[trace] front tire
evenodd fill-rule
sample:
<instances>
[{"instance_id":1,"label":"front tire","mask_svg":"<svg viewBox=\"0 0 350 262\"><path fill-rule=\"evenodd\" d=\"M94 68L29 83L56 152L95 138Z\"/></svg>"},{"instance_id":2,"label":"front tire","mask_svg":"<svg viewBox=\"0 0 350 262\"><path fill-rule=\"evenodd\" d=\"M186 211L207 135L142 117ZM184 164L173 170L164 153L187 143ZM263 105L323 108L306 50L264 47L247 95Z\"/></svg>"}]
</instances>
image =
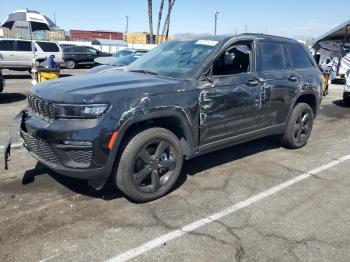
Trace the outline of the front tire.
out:
<instances>
[{"instance_id":1,"label":"front tire","mask_svg":"<svg viewBox=\"0 0 350 262\"><path fill-rule=\"evenodd\" d=\"M183 160L183 155L180 143L178 139L173 133L166 129L162 128L151 128L141 132L136 135L129 141L121 155L115 179L118 188L127 196L131 199L138 202L147 202L158 198L168 193L175 183L179 176L182 168Z\"/></svg>"},{"instance_id":2,"label":"front tire","mask_svg":"<svg viewBox=\"0 0 350 262\"><path fill-rule=\"evenodd\" d=\"M347 107L350 107L350 98L349 97L344 95L343 98L344 105Z\"/></svg>"},{"instance_id":3,"label":"front tire","mask_svg":"<svg viewBox=\"0 0 350 262\"><path fill-rule=\"evenodd\" d=\"M282 138L282 143L285 147L293 149L301 148L306 144L312 131L314 115L313 111L309 105L305 103L298 103L294 108L285 131Z\"/></svg>"}]
</instances>

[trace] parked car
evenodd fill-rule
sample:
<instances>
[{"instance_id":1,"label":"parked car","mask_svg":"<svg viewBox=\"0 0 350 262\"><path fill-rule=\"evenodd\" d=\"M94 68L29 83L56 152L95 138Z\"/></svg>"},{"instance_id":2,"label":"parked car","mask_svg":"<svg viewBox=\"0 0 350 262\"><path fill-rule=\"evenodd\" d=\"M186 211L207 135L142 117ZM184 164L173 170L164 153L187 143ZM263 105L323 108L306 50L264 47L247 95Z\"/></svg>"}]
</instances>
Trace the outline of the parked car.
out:
<instances>
[{"instance_id":1,"label":"parked car","mask_svg":"<svg viewBox=\"0 0 350 262\"><path fill-rule=\"evenodd\" d=\"M126 66L127 66L141 57L144 53L134 53L123 57L117 58L116 59L113 63L109 64L100 65L93 68L88 71L88 74L95 73L100 73L110 71L120 70Z\"/></svg>"},{"instance_id":2,"label":"parked car","mask_svg":"<svg viewBox=\"0 0 350 262\"><path fill-rule=\"evenodd\" d=\"M225 36L207 37L203 39L176 40L163 43L141 57L122 71L111 74L93 74L50 81L35 86L29 95L29 108L22 114L21 134L30 153L42 163L60 174L89 180L90 185L100 189L111 175L118 188L133 200L143 202L156 199L169 192L179 177L184 159L189 159L216 150L266 136L279 135L283 145L289 148L299 148L305 145L311 133L314 119L318 112L322 97L322 75L313 58L301 43L291 39L257 34L244 34L231 37Z\"/></svg>"},{"instance_id":3,"label":"parked car","mask_svg":"<svg viewBox=\"0 0 350 262\"><path fill-rule=\"evenodd\" d=\"M345 105L350 107L350 70L348 70L345 75L346 79L345 85L343 93L343 100Z\"/></svg>"},{"instance_id":4,"label":"parked car","mask_svg":"<svg viewBox=\"0 0 350 262\"><path fill-rule=\"evenodd\" d=\"M0 65L3 69L20 70L18 71L30 70L32 66L34 56L33 54L31 42L30 40L10 39L0 39ZM62 51L61 47L55 42L34 40L33 42L35 47L35 59L43 59L52 55L54 55L56 64L63 64Z\"/></svg>"},{"instance_id":5,"label":"parked car","mask_svg":"<svg viewBox=\"0 0 350 262\"><path fill-rule=\"evenodd\" d=\"M79 65L94 65L94 59L98 57L102 57L111 56L111 54L109 53L102 52L92 47L86 46L69 46L71 47L67 47L63 48L63 59L65 62L65 66L70 69L74 69L75 68Z\"/></svg>"},{"instance_id":6,"label":"parked car","mask_svg":"<svg viewBox=\"0 0 350 262\"><path fill-rule=\"evenodd\" d=\"M106 65L114 63L119 59L133 54L144 54L148 52L150 50L142 49L124 49L112 55L113 56L107 57L100 57L95 59L95 63L103 65Z\"/></svg>"},{"instance_id":7,"label":"parked car","mask_svg":"<svg viewBox=\"0 0 350 262\"><path fill-rule=\"evenodd\" d=\"M2 70L0 67L0 94L3 90L5 85L5 81L2 74Z\"/></svg>"}]
</instances>

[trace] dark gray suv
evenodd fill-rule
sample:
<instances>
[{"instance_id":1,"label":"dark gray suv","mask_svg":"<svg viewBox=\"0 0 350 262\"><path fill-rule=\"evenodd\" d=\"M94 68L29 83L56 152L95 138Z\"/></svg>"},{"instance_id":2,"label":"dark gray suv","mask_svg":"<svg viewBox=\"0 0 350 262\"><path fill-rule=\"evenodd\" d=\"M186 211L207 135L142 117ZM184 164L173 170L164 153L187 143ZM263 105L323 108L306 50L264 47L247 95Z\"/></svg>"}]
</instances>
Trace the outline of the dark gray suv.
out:
<instances>
[{"instance_id":1,"label":"dark gray suv","mask_svg":"<svg viewBox=\"0 0 350 262\"><path fill-rule=\"evenodd\" d=\"M322 75L313 59L303 45L294 40L266 35L244 34L238 36L208 37L199 39L177 40L163 43L146 54L120 72L93 74L48 81L33 87L29 96L29 107L22 113L21 133L28 151L43 164L60 174L89 180L91 185L100 188L111 175L118 188L133 200L144 202L158 198L169 192L180 174L184 158L189 159L219 149L266 136L279 135L283 145L289 148L299 148L305 145L311 133L314 119L319 109L322 96Z\"/></svg>"}]
</instances>

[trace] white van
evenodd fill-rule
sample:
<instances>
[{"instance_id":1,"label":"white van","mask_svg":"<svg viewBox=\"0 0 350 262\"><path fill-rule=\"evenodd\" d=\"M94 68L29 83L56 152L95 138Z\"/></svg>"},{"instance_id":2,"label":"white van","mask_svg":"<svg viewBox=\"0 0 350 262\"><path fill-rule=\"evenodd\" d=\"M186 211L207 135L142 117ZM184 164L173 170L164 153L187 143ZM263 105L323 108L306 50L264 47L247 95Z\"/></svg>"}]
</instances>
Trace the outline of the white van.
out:
<instances>
[{"instance_id":1,"label":"white van","mask_svg":"<svg viewBox=\"0 0 350 262\"><path fill-rule=\"evenodd\" d=\"M31 69L34 56L31 46L31 40L11 39L0 39L0 65L3 69L22 70L29 70ZM57 64L64 64L63 57L63 53L61 48L58 43L49 41L33 40L33 43L35 47L35 58L37 59L49 57L50 55L54 55L56 57L54 59Z\"/></svg>"}]
</instances>

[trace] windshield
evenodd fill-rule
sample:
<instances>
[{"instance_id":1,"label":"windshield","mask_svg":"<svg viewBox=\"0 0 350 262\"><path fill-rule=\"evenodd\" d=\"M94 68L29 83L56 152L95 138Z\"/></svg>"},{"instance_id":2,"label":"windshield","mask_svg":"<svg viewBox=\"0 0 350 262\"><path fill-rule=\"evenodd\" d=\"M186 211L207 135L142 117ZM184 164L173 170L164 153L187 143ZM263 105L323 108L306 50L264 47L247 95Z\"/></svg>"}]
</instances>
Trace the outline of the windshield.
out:
<instances>
[{"instance_id":1,"label":"windshield","mask_svg":"<svg viewBox=\"0 0 350 262\"><path fill-rule=\"evenodd\" d=\"M204 60L213 49L218 42L217 41L199 40L186 40L188 41L179 40L177 41L172 41L164 43L153 49L131 64L126 69L127 71L146 72L152 72L152 74L157 74L162 76L178 78L183 78L190 77L198 68Z\"/></svg>"}]
</instances>

